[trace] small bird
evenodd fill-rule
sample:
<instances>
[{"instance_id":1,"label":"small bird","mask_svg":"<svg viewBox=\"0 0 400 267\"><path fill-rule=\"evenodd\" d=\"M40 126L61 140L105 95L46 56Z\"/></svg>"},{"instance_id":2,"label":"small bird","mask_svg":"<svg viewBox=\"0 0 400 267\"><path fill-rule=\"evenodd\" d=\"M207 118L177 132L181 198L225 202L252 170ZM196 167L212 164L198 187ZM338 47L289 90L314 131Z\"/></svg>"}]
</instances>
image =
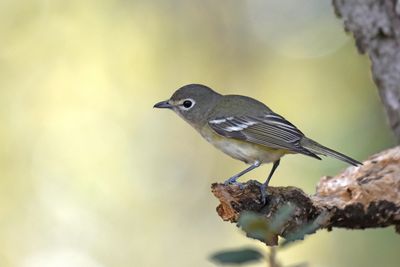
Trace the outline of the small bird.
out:
<instances>
[{"instance_id":1,"label":"small bird","mask_svg":"<svg viewBox=\"0 0 400 267\"><path fill-rule=\"evenodd\" d=\"M246 96L236 95L221 95L210 88L200 84L188 84L176 90L169 100L156 103L153 108L164 108L171 109L198 131L205 139L217 148L232 157L251 165L249 167L226 180L224 184L235 184L242 185L236 181L241 176L265 163L274 163L266 180L260 188L261 192L262 202L265 203L266 197L266 188L280 162L280 158L285 155L299 153L320 160L322 159L317 155L330 156L355 166L363 164L345 155L324 146L308 138L294 125L259 101Z\"/></svg>"}]
</instances>

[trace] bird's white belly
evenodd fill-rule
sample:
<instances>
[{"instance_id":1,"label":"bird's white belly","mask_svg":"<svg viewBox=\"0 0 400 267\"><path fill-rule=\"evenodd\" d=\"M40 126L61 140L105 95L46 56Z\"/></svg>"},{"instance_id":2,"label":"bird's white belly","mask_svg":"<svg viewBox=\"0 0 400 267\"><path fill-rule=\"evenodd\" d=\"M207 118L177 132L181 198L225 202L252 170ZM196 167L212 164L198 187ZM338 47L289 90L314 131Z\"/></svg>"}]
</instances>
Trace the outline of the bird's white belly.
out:
<instances>
[{"instance_id":1,"label":"bird's white belly","mask_svg":"<svg viewBox=\"0 0 400 267\"><path fill-rule=\"evenodd\" d=\"M247 163L252 163L256 161L263 163L267 163L275 161L281 157L282 155L278 153L270 151L266 151L255 147L256 145L248 143L248 144L243 142L241 143L233 142L235 143L229 142L224 140L224 141L217 142L213 145L225 153L229 155L234 158L241 160Z\"/></svg>"},{"instance_id":2,"label":"bird's white belly","mask_svg":"<svg viewBox=\"0 0 400 267\"><path fill-rule=\"evenodd\" d=\"M281 151L273 149L268 149L258 145L234 139L230 139L221 137L216 137L212 138L204 136L206 140L212 144L218 149L222 151L232 157L250 164L258 161L262 163L266 163L273 162L277 160L285 154Z\"/></svg>"}]
</instances>

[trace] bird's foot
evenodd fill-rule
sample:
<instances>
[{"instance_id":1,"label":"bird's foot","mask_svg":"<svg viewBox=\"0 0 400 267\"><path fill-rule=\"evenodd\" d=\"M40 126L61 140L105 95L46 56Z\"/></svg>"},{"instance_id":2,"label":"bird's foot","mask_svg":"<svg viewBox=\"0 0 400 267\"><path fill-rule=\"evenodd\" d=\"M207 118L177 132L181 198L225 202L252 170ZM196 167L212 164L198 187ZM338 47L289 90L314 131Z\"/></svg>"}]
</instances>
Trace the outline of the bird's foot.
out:
<instances>
[{"instance_id":1,"label":"bird's foot","mask_svg":"<svg viewBox=\"0 0 400 267\"><path fill-rule=\"evenodd\" d=\"M268 185L264 183L264 185L263 183L260 187L261 202L263 206L264 205L266 204L267 197L267 193L266 188L267 190Z\"/></svg>"},{"instance_id":2,"label":"bird's foot","mask_svg":"<svg viewBox=\"0 0 400 267\"><path fill-rule=\"evenodd\" d=\"M240 189L243 189L244 187L242 183L237 182L237 179L240 177L234 176L230 178L225 181L224 184L224 185L228 186L226 185L235 185L239 186Z\"/></svg>"}]
</instances>

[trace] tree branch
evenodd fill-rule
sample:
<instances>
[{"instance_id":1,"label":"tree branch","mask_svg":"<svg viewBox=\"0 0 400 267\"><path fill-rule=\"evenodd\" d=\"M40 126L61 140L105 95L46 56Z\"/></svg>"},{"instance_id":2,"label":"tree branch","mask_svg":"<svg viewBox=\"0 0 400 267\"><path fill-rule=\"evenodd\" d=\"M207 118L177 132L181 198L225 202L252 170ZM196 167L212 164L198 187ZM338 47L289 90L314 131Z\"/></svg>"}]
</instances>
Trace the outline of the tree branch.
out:
<instances>
[{"instance_id":1,"label":"tree branch","mask_svg":"<svg viewBox=\"0 0 400 267\"><path fill-rule=\"evenodd\" d=\"M390 125L394 133L398 143L400 143L400 0L333 0L333 5L337 14L344 22L345 30L351 32L354 36L359 52L367 54L371 60L372 64L372 72L374 80L379 90L380 97L385 108Z\"/></svg>"},{"instance_id":2,"label":"tree branch","mask_svg":"<svg viewBox=\"0 0 400 267\"><path fill-rule=\"evenodd\" d=\"M212 192L220 202L217 212L224 221L237 222L242 211L252 211L261 214L268 220L275 216L278 210L289 203L294 207L294 212L288 221L284 223L276 233L277 236L288 237L294 232L311 223L317 224L316 228L329 230L335 227L351 229L358 229L384 227L394 225L400 234L400 145L372 156L359 167L349 167L343 172L333 177L326 176L321 178L318 184L314 195L309 196L300 189L295 187L267 187L267 205L262 205L260 201L260 183L253 181L246 182L242 189L236 185L212 184ZM275 245L277 240L276 236L275 241L268 245Z\"/></svg>"}]
</instances>

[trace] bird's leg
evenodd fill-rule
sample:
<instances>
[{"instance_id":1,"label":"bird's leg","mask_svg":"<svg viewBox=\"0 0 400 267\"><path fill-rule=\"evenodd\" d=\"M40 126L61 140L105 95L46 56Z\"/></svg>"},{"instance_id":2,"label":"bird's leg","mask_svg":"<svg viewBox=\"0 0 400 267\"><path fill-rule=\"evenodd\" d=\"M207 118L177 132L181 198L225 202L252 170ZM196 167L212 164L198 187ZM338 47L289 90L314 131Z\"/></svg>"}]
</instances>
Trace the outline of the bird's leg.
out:
<instances>
[{"instance_id":1,"label":"bird's leg","mask_svg":"<svg viewBox=\"0 0 400 267\"><path fill-rule=\"evenodd\" d=\"M279 165L280 163L280 159L278 159L278 160L274 162L272 168L266 181L260 186L261 198L262 203L265 204L266 202L266 190L271 179L275 171Z\"/></svg>"},{"instance_id":2,"label":"bird's leg","mask_svg":"<svg viewBox=\"0 0 400 267\"><path fill-rule=\"evenodd\" d=\"M260 166L261 164L261 162L259 161L255 161L252 165L247 168L239 173L231 177L224 182L225 185L233 184L237 184L241 187L243 186L241 184L237 182L237 179L248 172Z\"/></svg>"}]
</instances>

